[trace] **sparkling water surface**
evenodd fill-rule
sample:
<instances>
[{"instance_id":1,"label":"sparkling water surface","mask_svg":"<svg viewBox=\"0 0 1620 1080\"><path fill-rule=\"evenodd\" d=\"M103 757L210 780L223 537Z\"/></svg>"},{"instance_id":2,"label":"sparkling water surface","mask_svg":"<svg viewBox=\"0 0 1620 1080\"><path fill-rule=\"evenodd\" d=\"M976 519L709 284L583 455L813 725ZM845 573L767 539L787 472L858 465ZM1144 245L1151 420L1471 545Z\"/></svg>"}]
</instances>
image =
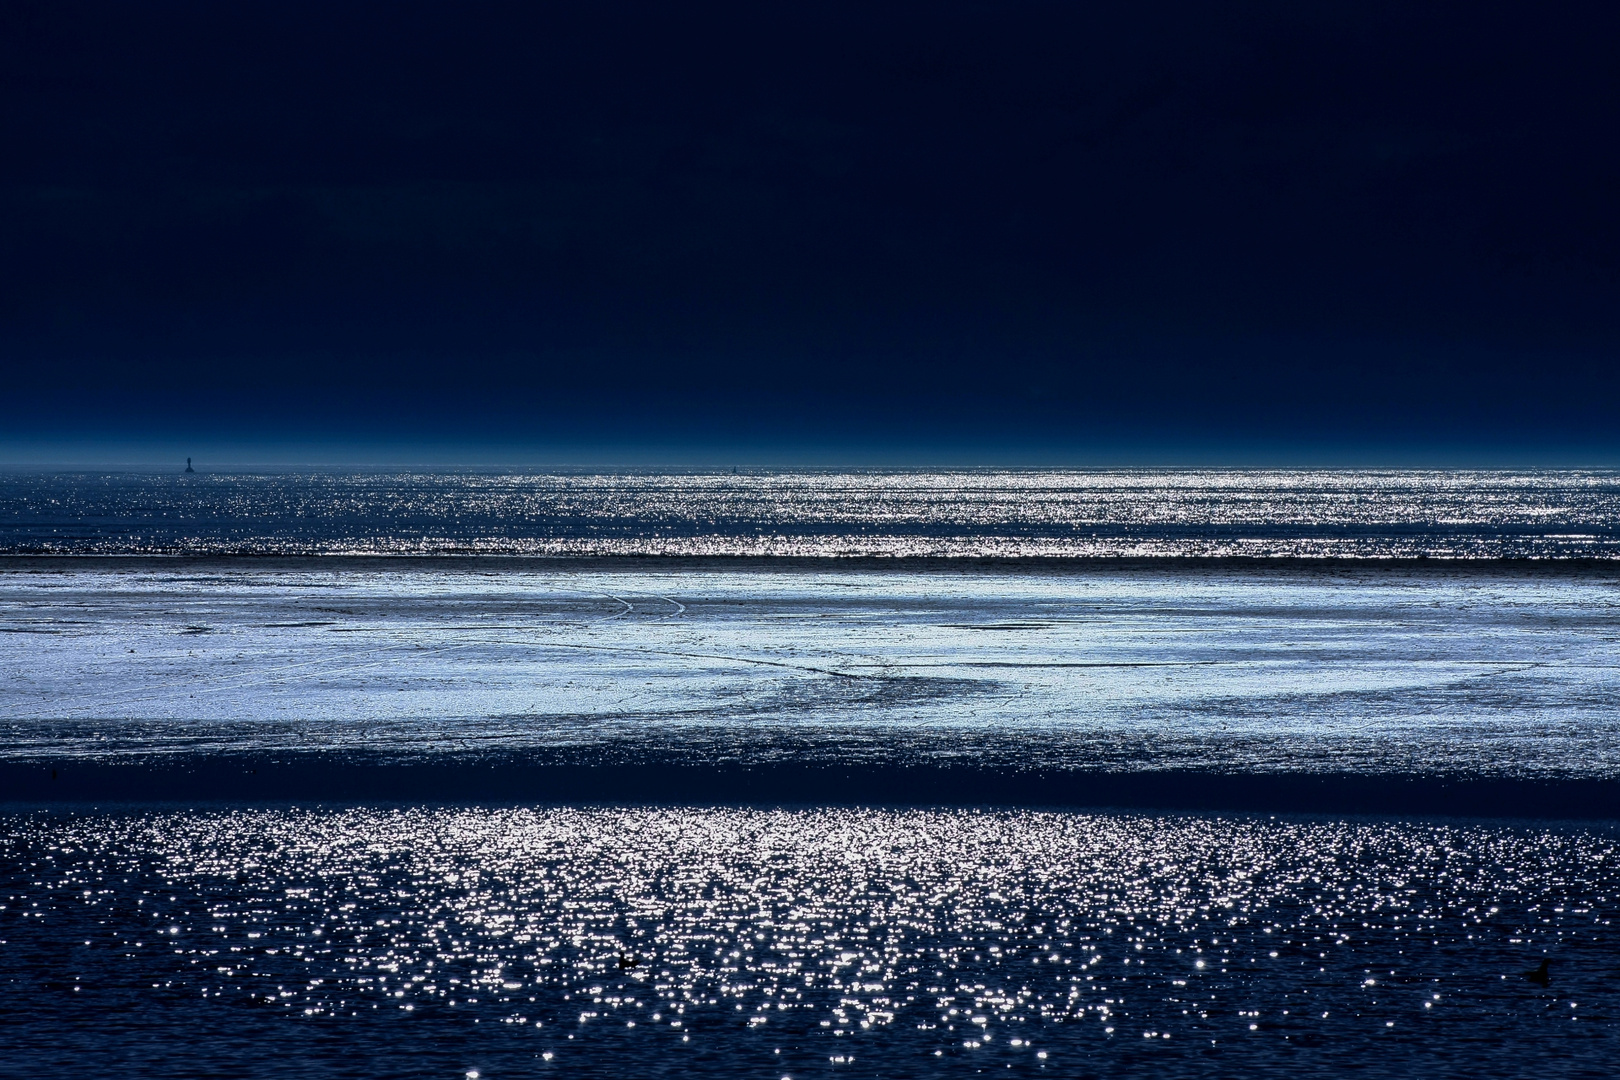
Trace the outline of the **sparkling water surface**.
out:
<instances>
[{"instance_id":1,"label":"sparkling water surface","mask_svg":"<svg viewBox=\"0 0 1620 1080\"><path fill-rule=\"evenodd\" d=\"M0 817L0 988L7 1019L8 1065L20 1075L61 1071L105 1075L529 1076L551 1074L638 1076L1241 1075L1306 1068L1378 1075L1514 1075L1609 1076L1620 1049L1612 991L1620 856L1612 828L1463 823L988 812L764 811L700 808L506 810L429 808L75 812ZM1548 959L1548 985L1524 977Z\"/></svg>"},{"instance_id":2,"label":"sparkling water surface","mask_svg":"<svg viewBox=\"0 0 1620 1080\"><path fill-rule=\"evenodd\" d=\"M1607 471L976 470L972 471L751 471L747 472L541 472L69 473L16 471L0 474L0 553L151 553L671 555L1094 557L1098 556L1556 558L1620 555L1620 475Z\"/></svg>"},{"instance_id":3,"label":"sparkling water surface","mask_svg":"<svg viewBox=\"0 0 1620 1080\"><path fill-rule=\"evenodd\" d=\"M1620 478L1609 472L968 472L0 474L0 783L0 850L0 1073L105 1076L826 1076L1612 1076L1620 1047L1615 1005L1616 785L1620 773ZM1445 813L1537 813L1551 793L1589 790L1583 821L1051 811L1025 792L1039 770L1148 786L1202 774L1253 787L1264 777L1421 787ZM255 761L284 779L374 768L405 779L521 758L567 774L696 775L676 796L575 797L575 806L427 796L272 803L243 787ZM783 798L767 789L727 807L701 789L730 765L780 778L801 765L1004 778L997 810L967 798ZM115 804L92 788L118 771L148 778L149 801ZM1520 801L1444 808L1464 782Z\"/></svg>"}]
</instances>

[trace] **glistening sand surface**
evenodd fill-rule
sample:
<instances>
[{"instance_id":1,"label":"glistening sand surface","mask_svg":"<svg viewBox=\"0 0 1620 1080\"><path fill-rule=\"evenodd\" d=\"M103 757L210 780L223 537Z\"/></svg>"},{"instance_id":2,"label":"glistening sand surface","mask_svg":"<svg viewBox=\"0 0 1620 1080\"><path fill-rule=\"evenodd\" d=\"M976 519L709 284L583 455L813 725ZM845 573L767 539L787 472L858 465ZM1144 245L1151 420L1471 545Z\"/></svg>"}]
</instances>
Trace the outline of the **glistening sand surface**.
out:
<instances>
[{"instance_id":1,"label":"glistening sand surface","mask_svg":"<svg viewBox=\"0 0 1620 1080\"><path fill-rule=\"evenodd\" d=\"M1068 567L732 563L566 564L345 562L19 562L0 571L0 754L13 761L115 760L192 754L333 752L397 760L489 753L542 753L560 761L970 763L983 767L1329 772L1616 778L1620 761L1620 570L1463 564L1444 567L1086 565Z\"/></svg>"}]
</instances>

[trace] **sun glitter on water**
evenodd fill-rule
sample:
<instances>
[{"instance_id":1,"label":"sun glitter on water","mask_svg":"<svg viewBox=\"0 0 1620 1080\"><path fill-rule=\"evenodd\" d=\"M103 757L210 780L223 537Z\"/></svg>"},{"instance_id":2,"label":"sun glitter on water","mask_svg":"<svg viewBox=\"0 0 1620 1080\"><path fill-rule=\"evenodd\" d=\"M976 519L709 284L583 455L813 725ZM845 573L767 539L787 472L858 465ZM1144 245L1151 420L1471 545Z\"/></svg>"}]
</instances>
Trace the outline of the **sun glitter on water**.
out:
<instances>
[{"instance_id":1,"label":"sun glitter on water","mask_svg":"<svg viewBox=\"0 0 1620 1080\"><path fill-rule=\"evenodd\" d=\"M30 970L18 947L59 949L50 988L9 1004L24 1013L125 1004L95 1038L115 1037L133 1074L141 1073L145 1013L197 1024L241 1023L292 1062L309 1063L331 1037L392 1061L407 1053L482 1077L518 1063L705 1072L714 1039L795 1076L831 1066L896 1074L920 1068L1070 1069L1151 1054L1163 1074L1196 1073L1210 1052L1257 1064L1294 1051L1331 1055L1379 1032L1410 1042L1410 1054L1449 1062L1451 1037L1488 1019L1506 1043L1554 1040L1578 1057L1615 1051L1613 1026L1580 1005L1606 957L1620 875L1612 830L1073 814L675 809L443 810L425 809L12 816L5 824L4 975L14 982ZM1538 957L1553 958L1560 979L1545 990L1518 975ZM477 1068L445 1059L475 1049Z\"/></svg>"}]
</instances>

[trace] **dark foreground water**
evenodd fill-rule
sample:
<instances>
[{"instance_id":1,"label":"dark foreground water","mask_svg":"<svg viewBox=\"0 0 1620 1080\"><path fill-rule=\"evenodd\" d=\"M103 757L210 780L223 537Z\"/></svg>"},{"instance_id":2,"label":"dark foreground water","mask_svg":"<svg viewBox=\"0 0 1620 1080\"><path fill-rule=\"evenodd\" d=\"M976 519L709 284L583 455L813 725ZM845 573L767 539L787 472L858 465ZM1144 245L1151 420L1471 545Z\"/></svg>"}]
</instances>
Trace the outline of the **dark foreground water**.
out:
<instances>
[{"instance_id":1,"label":"dark foreground water","mask_svg":"<svg viewBox=\"0 0 1620 1080\"><path fill-rule=\"evenodd\" d=\"M0 1073L24 1076L657 1076L1258 1075L1611 1076L1620 1057L1615 909L1620 890L1620 484L1612 473L1159 472L176 475L15 473L0 477Z\"/></svg>"},{"instance_id":2,"label":"dark foreground water","mask_svg":"<svg viewBox=\"0 0 1620 1080\"><path fill-rule=\"evenodd\" d=\"M1614 996L1620 841L1611 827L1027 812L464 808L36 812L0 818L0 998L12 1075L537 1076L925 1077L938 1075L1233 1076L1295 1072L1399 1076L1611 1076L1620 1051ZM1548 985L1523 977L1548 959Z\"/></svg>"}]
</instances>

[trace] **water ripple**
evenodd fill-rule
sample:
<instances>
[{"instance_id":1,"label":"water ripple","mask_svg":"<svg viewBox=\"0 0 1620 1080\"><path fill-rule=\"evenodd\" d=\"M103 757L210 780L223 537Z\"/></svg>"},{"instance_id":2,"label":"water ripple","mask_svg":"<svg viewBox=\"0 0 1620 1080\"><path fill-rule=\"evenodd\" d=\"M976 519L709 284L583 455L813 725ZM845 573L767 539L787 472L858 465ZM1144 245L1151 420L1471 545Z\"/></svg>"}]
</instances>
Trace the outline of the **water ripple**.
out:
<instances>
[{"instance_id":1,"label":"water ripple","mask_svg":"<svg viewBox=\"0 0 1620 1080\"><path fill-rule=\"evenodd\" d=\"M1608 471L1119 470L803 471L732 473L672 472L436 473L409 472L173 475L17 472L0 475L0 553L205 554L460 554L717 556L1070 557L1613 558L1620 554L1620 477Z\"/></svg>"},{"instance_id":2,"label":"water ripple","mask_svg":"<svg viewBox=\"0 0 1620 1080\"><path fill-rule=\"evenodd\" d=\"M1609 987L1620 865L1613 829L1011 812L757 811L683 808L421 809L42 814L0 818L0 978L18 1067L74 1060L82 1071L178 1075L239 1067L251 1057L255 1072L503 1076L561 1067L603 1075L869 1075L1129 1071L1166 1075L1267 1071L1334 1061L1393 1076L1421 1067L1464 1076L1490 1053L1534 1053L1552 1075L1600 1069L1620 1052ZM1543 957L1551 961L1548 987L1522 977Z\"/></svg>"}]
</instances>

